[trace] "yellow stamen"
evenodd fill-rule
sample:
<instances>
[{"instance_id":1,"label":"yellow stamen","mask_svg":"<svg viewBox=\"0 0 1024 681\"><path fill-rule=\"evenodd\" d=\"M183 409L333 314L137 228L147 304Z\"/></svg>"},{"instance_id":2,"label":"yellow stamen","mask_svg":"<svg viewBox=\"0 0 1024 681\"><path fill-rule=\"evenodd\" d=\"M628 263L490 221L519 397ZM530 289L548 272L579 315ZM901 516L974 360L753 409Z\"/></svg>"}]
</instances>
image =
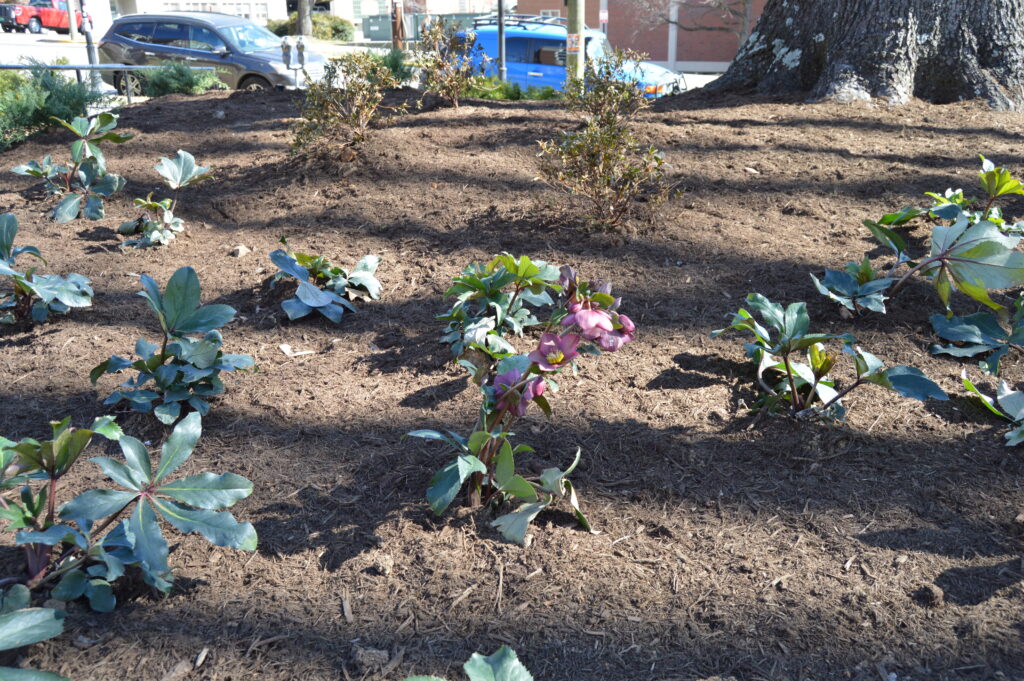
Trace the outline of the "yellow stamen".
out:
<instances>
[{"instance_id":1,"label":"yellow stamen","mask_svg":"<svg viewBox=\"0 0 1024 681\"><path fill-rule=\"evenodd\" d=\"M564 353L560 351L555 351L550 353L546 356L547 362L553 365L558 364L563 362L565 358Z\"/></svg>"}]
</instances>

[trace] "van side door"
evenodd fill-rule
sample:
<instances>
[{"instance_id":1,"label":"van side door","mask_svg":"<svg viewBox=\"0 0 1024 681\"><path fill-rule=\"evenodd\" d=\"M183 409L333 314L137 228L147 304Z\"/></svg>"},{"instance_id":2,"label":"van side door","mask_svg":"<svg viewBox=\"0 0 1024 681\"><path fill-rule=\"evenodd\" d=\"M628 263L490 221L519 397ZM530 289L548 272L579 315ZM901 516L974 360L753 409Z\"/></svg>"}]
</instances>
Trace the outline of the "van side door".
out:
<instances>
[{"instance_id":1,"label":"van side door","mask_svg":"<svg viewBox=\"0 0 1024 681\"><path fill-rule=\"evenodd\" d=\"M566 40L534 38L531 42L527 75L527 85L539 88L549 86L559 91L563 90L566 78Z\"/></svg>"}]
</instances>

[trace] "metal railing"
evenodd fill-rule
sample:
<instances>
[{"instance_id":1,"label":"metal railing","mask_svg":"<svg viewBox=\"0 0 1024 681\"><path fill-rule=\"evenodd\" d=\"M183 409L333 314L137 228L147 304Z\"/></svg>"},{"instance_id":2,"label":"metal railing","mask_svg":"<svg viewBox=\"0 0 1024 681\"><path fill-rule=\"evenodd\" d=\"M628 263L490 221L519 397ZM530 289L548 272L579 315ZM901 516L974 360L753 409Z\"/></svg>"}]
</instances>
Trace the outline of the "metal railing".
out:
<instances>
[{"instance_id":1,"label":"metal railing","mask_svg":"<svg viewBox=\"0 0 1024 681\"><path fill-rule=\"evenodd\" d=\"M18 64L20 65L0 64L0 70L22 70L31 71L35 69L75 71L78 81L82 82L81 71L140 71L161 69L164 65L128 65L124 64L78 65ZM125 83L124 89L128 104L132 104L132 87L130 83ZM216 71L216 67L210 66L188 66L191 70Z\"/></svg>"}]
</instances>

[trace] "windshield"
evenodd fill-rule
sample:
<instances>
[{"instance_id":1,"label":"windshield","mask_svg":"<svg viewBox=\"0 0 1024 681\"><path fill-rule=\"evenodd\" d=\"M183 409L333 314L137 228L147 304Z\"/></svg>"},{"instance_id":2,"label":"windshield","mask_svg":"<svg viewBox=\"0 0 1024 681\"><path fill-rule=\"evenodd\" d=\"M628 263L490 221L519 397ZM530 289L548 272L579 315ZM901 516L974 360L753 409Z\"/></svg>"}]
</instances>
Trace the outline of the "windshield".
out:
<instances>
[{"instance_id":1,"label":"windshield","mask_svg":"<svg viewBox=\"0 0 1024 681\"><path fill-rule=\"evenodd\" d=\"M596 60L611 52L612 48L607 38L602 35L597 37L588 37L586 40L586 58Z\"/></svg>"},{"instance_id":2,"label":"windshield","mask_svg":"<svg viewBox=\"0 0 1024 681\"><path fill-rule=\"evenodd\" d=\"M273 49L280 49L282 39L267 29L253 24L240 24L221 28L221 30L240 51L245 53Z\"/></svg>"}]
</instances>

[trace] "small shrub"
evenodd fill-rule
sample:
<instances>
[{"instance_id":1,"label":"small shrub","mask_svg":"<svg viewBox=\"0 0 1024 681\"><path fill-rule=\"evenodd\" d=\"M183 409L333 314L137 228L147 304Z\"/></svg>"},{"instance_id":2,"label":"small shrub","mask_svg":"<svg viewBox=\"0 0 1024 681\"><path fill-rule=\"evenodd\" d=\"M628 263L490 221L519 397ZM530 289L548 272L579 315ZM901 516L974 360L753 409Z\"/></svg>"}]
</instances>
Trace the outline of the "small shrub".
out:
<instances>
[{"instance_id":1,"label":"small shrub","mask_svg":"<svg viewBox=\"0 0 1024 681\"><path fill-rule=\"evenodd\" d=\"M872 383L894 391L903 396L923 401L929 398L947 400L947 395L918 369L907 366L896 366L886 369L881 360L856 346L857 339L849 334L832 334L810 333L810 322L805 302L793 303L785 308L756 293L750 293L746 299L748 305L759 314L766 326L756 321L751 313L742 307L733 317L730 326L711 333L713 339L730 330L749 333L755 340L744 345L747 355L757 364L756 375L761 394L759 401L761 407L770 411L783 408L791 415L798 417L823 416L842 419L845 413L841 401L849 392L862 385ZM829 374L839 357L827 351L827 343L842 342L842 353L851 356L856 372L856 379L845 388L837 389L837 383ZM795 357L806 355L807 364L796 361ZM781 377L775 382L769 376Z\"/></svg>"},{"instance_id":2,"label":"small shrub","mask_svg":"<svg viewBox=\"0 0 1024 681\"><path fill-rule=\"evenodd\" d=\"M385 90L400 86L390 69L365 52L357 52L328 62L321 79L309 83L302 109L302 119L293 127L294 147L307 153L334 154L338 145L355 146L362 142L378 119Z\"/></svg>"},{"instance_id":3,"label":"small shrub","mask_svg":"<svg viewBox=\"0 0 1024 681\"><path fill-rule=\"evenodd\" d=\"M390 71L394 80L401 86L411 80L413 74L412 70L407 63L407 54L405 51L393 48L385 54L370 53L372 59L380 63Z\"/></svg>"},{"instance_id":4,"label":"small shrub","mask_svg":"<svg viewBox=\"0 0 1024 681\"><path fill-rule=\"evenodd\" d=\"M144 291L140 292L156 315L163 333L160 347L140 338L135 345L135 353L140 359L133 361L117 356L111 357L94 368L89 374L93 386L102 375L133 369L138 372L136 378L130 378L105 400L104 404L110 405L125 401L136 411L153 414L164 424L172 424L180 417L184 409L191 409L205 416L211 407L207 399L222 394L225 388L218 374L252 367L252 356L225 354L221 351L222 335L216 330L234 319L236 311L229 306L221 304L200 306L201 287L198 277L191 267L182 267L172 275L162 295L155 280L144 274L140 277ZM205 334L201 340L190 338L188 334Z\"/></svg>"},{"instance_id":5,"label":"small shrub","mask_svg":"<svg viewBox=\"0 0 1024 681\"><path fill-rule=\"evenodd\" d=\"M316 256L279 249L269 253L270 260L281 270L272 279L272 286L283 278L294 278L298 285L295 297L283 301L281 306L291 320L302 318L316 311L336 324L340 323L345 311L355 312L356 308L351 302L359 299L376 300L380 298L381 286L375 275L381 259L373 254L362 258L350 272L332 264L324 256ZM287 247L287 242L283 237L280 242Z\"/></svg>"},{"instance_id":6,"label":"small shrub","mask_svg":"<svg viewBox=\"0 0 1024 681\"><path fill-rule=\"evenodd\" d=\"M488 59L483 53L482 48L475 43L475 35L469 31L462 37L458 36L454 27L439 20L431 22L421 33L419 60L421 68L421 86L425 94L430 93L437 95L454 107L458 109L460 99L468 95L473 86L474 79L482 70Z\"/></svg>"},{"instance_id":7,"label":"small shrub","mask_svg":"<svg viewBox=\"0 0 1024 681\"><path fill-rule=\"evenodd\" d=\"M71 165L55 165L49 155L40 162L32 161L12 169L13 173L42 179L48 194L63 197L50 214L58 222L70 222L81 215L92 220L100 220L105 216L104 199L123 189L126 182L122 176L107 172L105 157L99 145L106 140L119 145L132 138L133 134L122 134L112 131L117 125L118 115L109 113L102 113L90 119L79 117L69 123L61 119L53 119L78 137L70 146Z\"/></svg>"},{"instance_id":8,"label":"small shrub","mask_svg":"<svg viewBox=\"0 0 1024 681\"><path fill-rule=\"evenodd\" d=\"M69 417L52 424L52 439L41 442L28 438L16 443L0 437L0 463L4 464L0 489L21 488L18 500L9 499L0 513L15 534L15 543L25 549L28 589L51 588L50 598L68 602L84 596L94 611L109 612L117 605L111 584L124 575L126 566L138 566L146 583L165 593L170 590L174 576L168 561L169 548L158 519L186 534L197 532L215 545L251 551L257 547L257 534L251 523L240 523L228 512L217 512L252 494L252 483L233 473L214 474L206 472L175 480L169 477L189 459L201 435L200 414L193 413L180 422L164 443L155 469L145 444L124 434L111 417L98 418L89 429L72 429ZM90 459L121 489L100 488L87 490L66 503L60 504L61 481L79 460L95 435L118 441L124 460L102 457Z\"/></svg>"},{"instance_id":9,"label":"small shrub","mask_svg":"<svg viewBox=\"0 0 1024 681\"><path fill-rule=\"evenodd\" d=\"M49 68L40 62L31 61L26 68L29 72L28 78L13 71L0 72L0 151L24 139L37 130L53 125L52 117L68 120L85 115L89 106L101 100L104 96L88 83L80 83Z\"/></svg>"},{"instance_id":10,"label":"small shrub","mask_svg":"<svg viewBox=\"0 0 1024 681\"><path fill-rule=\"evenodd\" d=\"M121 224L117 231L123 235L141 233L141 238L125 241L123 245L139 248L160 244L166 245L185 229L184 221L173 213L177 208L179 191L183 188L212 178L211 168L196 165L193 155L180 149L173 160L163 157L155 168L173 194L173 198L154 200L152 191L145 199L135 198L134 205L145 211L141 216Z\"/></svg>"},{"instance_id":11,"label":"small shrub","mask_svg":"<svg viewBox=\"0 0 1024 681\"><path fill-rule=\"evenodd\" d=\"M313 37L318 39L345 42L353 41L355 34L355 28L352 22L344 18L324 13L312 13ZM292 12L287 20L268 21L267 28L280 37L297 35L298 16L296 12Z\"/></svg>"},{"instance_id":12,"label":"small shrub","mask_svg":"<svg viewBox=\"0 0 1024 681\"><path fill-rule=\"evenodd\" d=\"M18 230L18 223L13 213L0 214L0 277L10 277L11 293L0 294L0 324L10 324L31 320L35 322L44 322L50 312L65 314L72 308L91 306L93 294L90 280L79 274L71 274L64 277L54 274L46 275L38 274L34 267L22 272L16 271L16 259L21 255L31 255L46 264L39 250L34 246L13 247L13 243Z\"/></svg>"},{"instance_id":13,"label":"small shrub","mask_svg":"<svg viewBox=\"0 0 1024 681\"><path fill-rule=\"evenodd\" d=\"M503 644L494 654L485 657L475 652L462 668L470 681L533 681L532 675L520 661L514 651ZM429 676L408 677L405 681L446 681L438 677Z\"/></svg>"},{"instance_id":14,"label":"small shrub","mask_svg":"<svg viewBox=\"0 0 1024 681\"><path fill-rule=\"evenodd\" d=\"M569 76L566 83L565 94L566 109L583 115L587 121L595 122L601 126L613 126L622 124L634 118L637 113L649 107L650 103L645 96L636 72L631 73L627 63L636 63L645 60L645 56L629 50L614 50L595 60L587 60L583 77Z\"/></svg>"},{"instance_id":15,"label":"small shrub","mask_svg":"<svg viewBox=\"0 0 1024 681\"><path fill-rule=\"evenodd\" d=\"M170 94L176 94L197 95L210 90L219 89L227 89L226 85L222 82L215 71L204 71L194 70L182 62L164 62L159 69L143 72L142 79L144 94L150 97L158 97Z\"/></svg>"},{"instance_id":16,"label":"small shrub","mask_svg":"<svg viewBox=\"0 0 1024 681\"><path fill-rule=\"evenodd\" d=\"M573 462L565 471L548 467L537 477L528 479L515 472L515 456L535 451L527 445L511 445L512 426L535 403L548 417L553 413L545 393L559 389L553 377L565 369L577 372L577 357L617 351L635 338L635 326L627 316L617 311L620 301L612 296L610 285L600 282L582 282L572 268L564 267L559 270L546 263L502 253L486 265L476 265L467 270L493 279L486 284L474 282L472 274L459 277L449 293L458 298L456 305L464 309L471 300L481 305L486 299L494 308L494 319L479 325L501 335L518 298L531 295L538 304L550 291L559 293L559 303L552 309L537 346L531 353L515 354L508 344L476 340L474 331L462 320L462 342L476 353L463 353L458 363L467 369L480 389L482 402L474 429L467 438L448 431L416 430L407 435L446 442L454 449L457 456L433 476L426 497L434 513L441 515L468 481L467 504L471 506L494 504L497 508L508 502L520 503L519 507L491 522L507 540L522 544L530 522L543 510L564 499L583 528L591 528L580 507L573 484L566 478L581 460L578 448ZM558 283L553 282L555 272L559 273ZM527 316L519 312L520 321Z\"/></svg>"},{"instance_id":17,"label":"small shrub","mask_svg":"<svg viewBox=\"0 0 1024 681\"><path fill-rule=\"evenodd\" d=\"M665 182L665 158L653 147L640 146L632 132L622 124L604 126L595 121L590 121L579 131L563 133L558 140L540 142L539 180L567 194L573 203L580 204L596 223L605 227L614 227L634 210L638 199L646 197L649 214L668 199L671 189Z\"/></svg>"},{"instance_id":18,"label":"small shrub","mask_svg":"<svg viewBox=\"0 0 1024 681\"><path fill-rule=\"evenodd\" d=\"M907 206L898 212L885 215L879 221L865 220L864 224L879 243L894 254L895 260L887 269L875 268L867 257L860 263L849 263L843 271L826 270L822 279L811 276L819 292L853 312L860 312L865 309L885 313L884 301L892 297L912 278L920 275L930 280L949 317L953 314L950 305L952 291L958 291L993 310L1003 319L1007 314L1005 306L993 300L989 292L1024 286L1024 255L1017 248L1024 237L1024 222L1008 223L995 203L1002 197L1024 194L1024 186L1006 170L982 157L982 169L979 175L986 197L984 205L979 209L977 199L966 197L962 190L947 190L944 194L928 193L934 202L927 210ZM929 253L911 257L908 243L897 230L916 219L928 219L937 221L931 232Z\"/></svg>"}]
</instances>

